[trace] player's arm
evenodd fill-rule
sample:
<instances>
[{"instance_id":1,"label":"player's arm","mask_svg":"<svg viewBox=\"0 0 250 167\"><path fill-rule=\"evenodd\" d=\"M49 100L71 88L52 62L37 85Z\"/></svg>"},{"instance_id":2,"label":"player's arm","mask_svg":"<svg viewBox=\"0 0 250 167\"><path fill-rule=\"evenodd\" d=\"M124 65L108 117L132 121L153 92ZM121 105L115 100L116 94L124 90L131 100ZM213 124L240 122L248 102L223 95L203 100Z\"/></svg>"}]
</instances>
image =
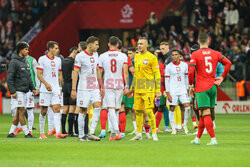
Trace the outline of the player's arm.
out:
<instances>
[{"instance_id":1,"label":"player's arm","mask_svg":"<svg viewBox=\"0 0 250 167\"><path fill-rule=\"evenodd\" d=\"M16 69L16 65L14 61L15 60L11 61L8 68L7 81L8 88L12 97L16 99L17 98L16 93L16 91L14 83L15 73Z\"/></svg>"},{"instance_id":2,"label":"player's arm","mask_svg":"<svg viewBox=\"0 0 250 167\"><path fill-rule=\"evenodd\" d=\"M186 63L185 74L185 82L186 90L190 89L189 88L189 84L188 75L188 65Z\"/></svg>"},{"instance_id":3,"label":"player's arm","mask_svg":"<svg viewBox=\"0 0 250 167\"><path fill-rule=\"evenodd\" d=\"M41 68L40 70L38 66L37 68L37 76L39 80L43 83L48 91L52 91L52 88L50 84L46 82L42 75L43 71Z\"/></svg>"},{"instance_id":4,"label":"player's arm","mask_svg":"<svg viewBox=\"0 0 250 167\"><path fill-rule=\"evenodd\" d=\"M128 65L126 62L123 64L123 68L125 83L125 90L124 94L128 94L129 90L129 80L128 69Z\"/></svg>"},{"instance_id":5,"label":"player's arm","mask_svg":"<svg viewBox=\"0 0 250 167\"><path fill-rule=\"evenodd\" d=\"M165 71L165 84L166 94L169 101L172 102L172 98L170 94L170 75L169 66L166 66Z\"/></svg>"},{"instance_id":6,"label":"player's arm","mask_svg":"<svg viewBox=\"0 0 250 167\"><path fill-rule=\"evenodd\" d=\"M134 75L134 68L131 60L128 56L128 67L129 71L133 74L131 75Z\"/></svg>"},{"instance_id":7,"label":"player's arm","mask_svg":"<svg viewBox=\"0 0 250 167\"><path fill-rule=\"evenodd\" d=\"M60 69L59 74L59 81L61 88L64 83L63 74L62 76L62 71Z\"/></svg>"},{"instance_id":8,"label":"player's arm","mask_svg":"<svg viewBox=\"0 0 250 167\"><path fill-rule=\"evenodd\" d=\"M196 59L195 55L191 55L190 65L188 74L189 86L190 90L189 88L189 94L193 99L194 97L194 88L193 83L194 79L194 75L196 67Z\"/></svg>"},{"instance_id":9,"label":"player's arm","mask_svg":"<svg viewBox=\"0 0 250 167\"><path fill-rule=\"evenodd\" d=\"M102 67L98 66L97 67L97 78L99 86L100 86L101 96L104 97L105 91L104 90L103 75L103 71Z\"/></svg>"},{"instance_id":10,"label":"player's arm","mask_svg":"<svg viewBox=\"0 0 250 167\"><path fill-rule=\"evenodd\" d=\"M35 87L31 78L31 73L29 73L29 79L28 77L29 83L29 90L33 92L34 95L38 95L37 94Z\"/></svg>"},{"instance_id":11,"label":"player's arm","mask_svg":"<svg viewBox=\"0 0 250 167\"><path fill-rule=\"evenodd\" d=\"M78 72L80 71L80 67L76 66L78 67L74 66L74 70L72 72L72 86L71 97L72 99L76 99L76 88L78 76Z\"/></svg>"},{"instance_id":12,"label":"player's arm","mask_svg":"<svg viewBox=\"0 0 250 167\"><path fill-rule=\"evenodd\" d=\"M225 65L224 71L222 75L221 76L221 77L216 78L215 85L219 85L218 86L222 83L223 80L226 76L229 71L232 64L230 60L229 60L224 56L222 56L219 52L218 59L219 57L219 62Z\"/></svg>"},{"instance_id":13,"label":"player's arm","mask_svg":"<svg viewBox=\"0 0 250 167\"><path fill-rule=\"evenodd\" d=\"M151 69L152 68L155 80L156 92L157 99L160 99L161 95L161 89L160 91L161 87L161 76L159 68L158 60L157 59L155 55L152 60L152 65Z\"/></svg>"},{"instance_id":14,"label":"player's arm","mask_svg":"<svg viewBox=\"0 0 250 167\"><path fill-rule=\"evenodd\" d=\"M34 60L33 58L32 65L35 76L36 88L36 90L39 90L40 86L40 81L37 76L37 68L38 64L35 58Z\"/></svg>"}]
</instances>

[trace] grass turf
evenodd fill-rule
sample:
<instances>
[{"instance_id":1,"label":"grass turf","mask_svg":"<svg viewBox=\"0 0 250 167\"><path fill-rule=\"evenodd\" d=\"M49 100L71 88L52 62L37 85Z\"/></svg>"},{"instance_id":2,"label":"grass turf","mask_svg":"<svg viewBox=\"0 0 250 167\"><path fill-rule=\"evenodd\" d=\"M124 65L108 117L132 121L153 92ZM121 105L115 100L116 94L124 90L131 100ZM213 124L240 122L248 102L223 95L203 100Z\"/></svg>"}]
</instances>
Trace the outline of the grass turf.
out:
<instances>
[{"instance_id":1,"label":"grass turf","mask_svg":"<svg viewBox=\"0 0 250 167\"><path fill-rule=\"evenodd\" d=\"M217 146L206 146L210 139L208 134L202 136L201 145L191 145L190 142L196 136L190 135L188 136L181 133L174 136L169 133L158 134L159 141L155 142L144 138L142 141L129 141L132 137L127 134L133 130L130 114L127 118L126 139L119 141L108 141L108 136L100 142L80 142L75 138L57 139L53 136L49 136L47 140L33 139L25 139L22 131L15 139L8 139L7 136L12 120L11 115L0 115L0 167L11 166L72 166L85 166L92 167L103 166L115 167L126 166L126 167L133 166L148 166L153 167L157 166L179 167L177 166L186 167L233 167L237 166L244 167L250 165L249 156L250 158L250 115L216 115L216 128L215 132L219 145ZM32 132L35 136L39 137L38 114L35 114L35 126L38 130ZM160 129L164 130L164 120L161 121ZM191 132L193 132L191 124L191 119L188 124ZM99 124L96 134L100 133L100 126Z\"/></svg>"}]
</instances>

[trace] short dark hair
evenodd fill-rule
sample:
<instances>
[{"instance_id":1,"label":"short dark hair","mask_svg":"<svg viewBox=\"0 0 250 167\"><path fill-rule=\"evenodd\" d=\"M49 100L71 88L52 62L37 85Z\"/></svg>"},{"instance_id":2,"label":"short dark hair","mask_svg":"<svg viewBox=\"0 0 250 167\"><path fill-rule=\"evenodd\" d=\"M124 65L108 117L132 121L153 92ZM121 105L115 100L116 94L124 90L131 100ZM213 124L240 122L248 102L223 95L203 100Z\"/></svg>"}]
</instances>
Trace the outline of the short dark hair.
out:
<instances>
[{"instance_id":1,"label":"short dark hair","mask_svg":"<svg viewBox=\"0 0 250 167\"><path fill-rule=\"evenodd\" d=\"M118 42L118 49L122 49L123 45L122 46L122 41L120 39Z\"/></svg>"},{"instance_id":2,"label":"short dark hair","mask_svg":"<svg viewBox=\"0 0 250 167\"><path fill-rule=\"evenodd\" d=\"M136 48L135 47L132 47L128 48L128 51L136 52Z\"/></svg>"},{"instance_id":3,"label":"short dark hair","mask_svg":"<svg viewBox=\"0 0 250 167\"><path fill-rule=\"evenodd\" d=\"M87 45L91 43L94 43L95 41L99 41L99 38L98 38L94 36L90 36L89 39L88 37L86 41Z\"/></svg>"},{"instance_id":4,"label":"short dark hair","mask_svg":"<svg viewBox=\"0 0 250 167\"><path fill-rule=\"evenodd\" d=\"M23 42L18 42L16 46L16 51L18 55L20 51L25 48L29 48L29 44L27 42L21 41Z\"/></svg>"},{"instance_id":5,"label":"short dark hair","mask_svg":"<svg viewBox=\"0 0 250 167\"><path fill-rule=\"evenodd\" d=\"M54 46L54 45L58 45L59 46L57 42L53 41L48 41L47 44L47 49L48 51L51 47L53 50Z\"/></svg>"},{"instance_id":6,"label":"short dark hair","mask_svg":"<svg viewBox=\"0 0 250 167\"><path fill-rule=\"evenodd\" d=\"M83 41L82 40L79 44L82 50L85 50L87 47L87 42Z\"/></svg>"},{"instance_id":7,"label":"short dark hair","mask_svg":"<svg viewBox=\"0 0 250 167\"><path fill-rule=\"evenodd\" d=\"M120 38L119 40L119 38L115 36L111 36L109 39L109 44L113 46L116 46L118 44L119 45ZM119 47L119 46L118 45L118 47Z\"/></svg>"},{"instance_id":8,"label":"short dark hair","mask_svg":"<svg viewBox=\"0 0 250 167\"><path fill-rule=\"evenodd\" d=\"M177 49L173 49L171 50L171 54L174 52L179 52L177 53L181 55L182 56L183 56L183 52Z\"/></svg>"},{"instance_id":9,"label":"short dark hair","mask_svg":"<svg viewBox=\"0 0 250 167\"><path fill-rule=\"evenodd\" d=\"M208 33L204 32L201 32L198 37L198 41L202 44L206 43L208 39L209 38Z\"/></svg>"},{"instance_id":10,"label":"short dark hair","mask_svg":"<svg viewBox=\"0 0 250 167\"><path fill-rule=\"evenodd\" d=\"M163 42L160 43L160 45L169 45L168 42L163 41Z\"/></svg>"},{"instance_id":11,"label":"short dark hair","mask_svg":"<svg viewBox=\"0 0 250 167\"><path fill-rule=\"evenodd\" d=\"M70 54L74 51L79 49L78 48L74 46L75 47L73 47L69 50L69 54Z\"/></svg>"}]
</instances>

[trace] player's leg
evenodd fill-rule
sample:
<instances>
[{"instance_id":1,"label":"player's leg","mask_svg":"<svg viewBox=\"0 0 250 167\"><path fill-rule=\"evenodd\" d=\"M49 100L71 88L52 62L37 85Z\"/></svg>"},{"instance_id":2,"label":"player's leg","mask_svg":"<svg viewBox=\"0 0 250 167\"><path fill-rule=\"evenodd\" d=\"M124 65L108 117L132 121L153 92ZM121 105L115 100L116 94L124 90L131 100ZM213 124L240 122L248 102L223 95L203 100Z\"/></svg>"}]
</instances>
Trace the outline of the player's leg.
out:
<instances>
[{"instance_id":1,"label":"player's leg","mask_svg":"<svg viewBox=\"0 0 250 167\"><path fill-rule=\"evenodd\" d=\"M28 92L27 94L26 92L26 110L28 115L28 119L27 119L28 121L28 125L29 131L32 135L32 130L34 122L34 113L33 108L35 107L34 104L34 97L32 92Z\"/></svg>"},{"instance_id":2,"label":"player's leg","mask_svg":"<svg viewBox=\"0 0 250 167\"><path fill-rule=\"evenodd\" d=\"M192 121L193 127L194 129L198 128L198 126L196 122L196 115L194 111L194 101L192 97L190 97L190 106Z\"/></svg>"},{"instance_id":3,"label":"player's leg","mask_svg":"<svg viewBox=\"0 0 250 167\"><path fill-rule=\"evenodd\" d=\"M177 100L178 100L177 96L172 95L172 102L169 102L167 99L167 104L169 104L169 118L170 124L172 128L172 134L176 134L177 133L176 129L175 120L175 114L174 112L176 107L175 107L177 104Z\"/></svg>"},{"instance_id":4,"label":"player's leg","mask_svg":"<svg viewBox=\"0 0 250 167\"><path fill-rule=\"evenodd\" d=\"M151 139L152 137L151 138L149 131L150 133L150 125L148 117L147 112L146 110L143 110L143 132L145 132L146 138Z\"/></svg>"},{"instance_id":5,"label":"player's leg","mask_svg":"<svg viewBox=\"0 0 250 167\"><path fill-rule=\"evenodd\" d=\"M101 131L98 137L101 138L105 138L106 136L106 124L108 117L108 110L103 108L101 111L100 118L101 127Z\"/></svg>"},{"instance_id":6,"label":"player's leg","mask_svg":"<svg viewBox=\"0 0 250 167\"><path fill-rule=\"evenodd\" d=\"M14 133L16 129L19 122L19 112L17 112L17 107L15 107L16 111L15 114L12 114L13 118L11 127L9 133L7 137L10 138L15 138L16 136ZM13 101L13 102L17 99L11 101ZM12 104L13 106L13 103Z\"/></svg>"},{"instance_id":7,"label":"player's leg","mask_svg":"<svg viewBox=\"0 0 250 167\"><path fill-rule=\"evenodd\" d=\"M126 115L125 108L125 104L122 104L120 109L119 112L119 129L121 133L123 139L124 137L125 139L125 135L126 123Z\"/></svg>"},{"instance_id":8,"label":"player's leg","mask_svg":"<svg viewBox=\"0 0 250 167\"><path fill-rule=\"evenodd\" d=\"M74 113L74 124L73 122L74 126L74 132L77 136L79 134L78 123L78 118L80 110L80 107L76 106L76 109Z\"/></svg>"},{"instance_id":9,"label":"player's leg","mask_svg":"<svg viewBox=\"0 0 250 167\"><path fill-rule=\"evenodd\" d=\"M165 127L165 132L169 132L172 130L170 129L169 128L169 111L167 106L165 104L163 108L163 112Z\"/></svg>"},{"instance_id":10,"label":"player's leg","mask_svg":"<svg viewBox=\"0 0 250 167\"><path fill-rule=\"evenodd\" d=\"M61 107L61 94L59 93L52 93L52 102L51 100L52 105L52 109L54 114L53 113L54 117L54 124L56 131L56 138L64 138L68 136L68 134L63 134L59 131L61 131L61 111L60 113Z\"/></svg>"},{"instance_id":11,"label":"player's leg","mask_svg":"<svg viewBox=\"0 0 250 167\"><path fill-rule=\"evenodd\" d=\"M190 100L188 96L188 94L183 95L179 96L180 100L183 105L184 111L184 115L181 116L184 118L183 125L183 129L186 134L188 134L188 130L187 125L189 119L190 113Z\"/></svg>"},{"instance_id":12,"label":"player's leg","mask_svg":"<svg viewBox=\"0 0 250 167\"><path fill-rule=\"evenodd\" d=\"M48 135L54 135L56 131L54 127L54 113L51 105L47 107L49 108L47 110L48 124Z\"/></svg>"},{"instance_id":13,"label":"player's leg","mask_svg":"<svg viewBox=\"0 0 250 167\"><path fill-rule=\"evenodd\" d=\"M134 109L132 109L134 108L130 109L131 113L131 117L134 129L132 133L132 134L136 134L137 130L136 119L136 114Z\"/></svg>"},{"instance_id":14,"label":"player's leg","mask_svg":"<svg viewBox=\"0 0 250 167\"><path fill-rule=\"evenodd\" d=\"M63 110L61 118L62 133L63 134L67 134L66 129L66 123L67 115L69 112L69 105L64 105L63 108Z\"/></svg>"},{"instance_id":15,"label":"player's leg","mask_svg":"<svg viewBox=\"0 0 250 167\"><path fill-rule=\"evenodd\" d=\"M131 139L132 140L142 140L142 133L143 119L143 115L145 107L144 106L144 102L142 98L143 94L141 94L135 93L134 98L134 107L136 115L136 122L137 128L137 132L136 136Z\"/></svg>"},{"instance_id":16,"label":"player's leg","mask_svg":"<svg viewBox=\"0 0 250 167\"><path fill-rule=\"evenodd\" d=\"M185 112L185 108L184 107L181 103L179 99L178 102L178 104L176 108L175 109L175 126L177 130L178 131L182 131L182 116L181 114Z\"/></svg>"},{"instance_id":17,"label":"player's leg","mask_svg":"<svg viewBox=\"0 0 250 167\"><path fill-rule=\"evenodd\" d=\"M76 135L74 135L73 130L74 119L74 115L76 108L76 106L74 105L69 105L69 109L68 124L68 135L71 137L76 137ZM72 104L71 102L70 104Z\"/></svg>"},{"instance_id":18,"label":"player's leg","mask_svg":"<svg viewBox=\"0 0 250 167\"><path fill-rule=\"evenodd\" d=\"M126 119L125 108L124 108L121 110L122 107L121 107L123 95L123 91L122 89L118 89L116 90L115 91L115 105L117 117L118 126L119 130L120 133L116 136L116 140L122 140L120 139L125 138L125 133L126 123Z\"/></svg>"},{"instance_id":19,"label":"player's leg","mask_svg":"<svg viewBox=\"0 0 250 167\"><path fill-rule=\"evenodd\" d=\"M165 101L165 97L166 96L162 95L159 103L158 111L155 115L156 123L157 132L160 133L164 132L160 130L159 131L159 127L163 114L164 109L163 111L163 109L166 104Z\"/></svg>"}]
</instances>

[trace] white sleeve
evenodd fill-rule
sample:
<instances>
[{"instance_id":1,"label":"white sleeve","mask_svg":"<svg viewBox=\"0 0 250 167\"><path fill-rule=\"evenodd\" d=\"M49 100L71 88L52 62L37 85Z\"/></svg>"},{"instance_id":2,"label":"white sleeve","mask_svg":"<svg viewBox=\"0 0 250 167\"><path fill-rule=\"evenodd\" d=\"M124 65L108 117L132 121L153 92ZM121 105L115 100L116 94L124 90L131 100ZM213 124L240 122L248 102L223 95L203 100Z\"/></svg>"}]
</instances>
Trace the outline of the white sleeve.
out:
<instances>
[{"instance_id":1,"label":"white sleeve","mask_svg":"<svg viewBox=\"0 0 250 167\"><path fill-rule=\"evenodd\" d=\"M77 54L75 59L74 66L75 67L80 69L81 67L81 62L79 54Z\"/></svg>"},{"instance_id":2,"label":"white sleeve","mask_svg":"<svg viewBox=\"0 0 250 167\"><path fill-rule=\"evenodd\" d=\"M44 68L44 66L43 57L40 57L38 61L38 66L36 68L40 70L43 70Z\"/></svg>"},{"instance_id":3,"label":"white sleeve","mask_svg":"<svg viewBox=\"0 0 250 167\"><path fill-rule=\"evenodd\" d=\"M34 58L32 62L33 72L34 70L35 75L36 89L38 90L40 87L40 81L37 76L37 70L38 64L35 58Z\"/></svg>"},{"instance_id":4,"label":"white sleeve","mask_svg":"<svg viewBox=\"0 0 250 167\"><path fill-rule=\"evenodd\" d=\"M188 73L188 65L186 63L185 68L185 84L187 90L189 88L189 84Z\"/></svg>"},{"instance_id":5,"label":"white sleeve","mask_svg":"<svg viewBox=\"0 0 250 167\"><path fill-rule=\"evenodd\" d=\"M124 64L128 64L128 58L126 54L124 54Z\"/></svg>"},{"instance_id":6,"label":"white sleeve","mask_svg":"<svg viewBox=\"0 0 250 167\"><path fill-rule=\"evenodd\" d=\"M170 78L169 65L167 65L165 69L165 84L166 92L169 92L170 90Z\"/></svg>"},{"instance_id":7,"label":"white sleeve","mask_svg":"<svg viewBox=\"0 0 250 167\"><path fill-rule=\"evenodd\" d=\"M101 68L103 68L103 63L102 58L103 60L103 54L101 54L98 60L99 66Z\"/></svg>"}]
</instances>

